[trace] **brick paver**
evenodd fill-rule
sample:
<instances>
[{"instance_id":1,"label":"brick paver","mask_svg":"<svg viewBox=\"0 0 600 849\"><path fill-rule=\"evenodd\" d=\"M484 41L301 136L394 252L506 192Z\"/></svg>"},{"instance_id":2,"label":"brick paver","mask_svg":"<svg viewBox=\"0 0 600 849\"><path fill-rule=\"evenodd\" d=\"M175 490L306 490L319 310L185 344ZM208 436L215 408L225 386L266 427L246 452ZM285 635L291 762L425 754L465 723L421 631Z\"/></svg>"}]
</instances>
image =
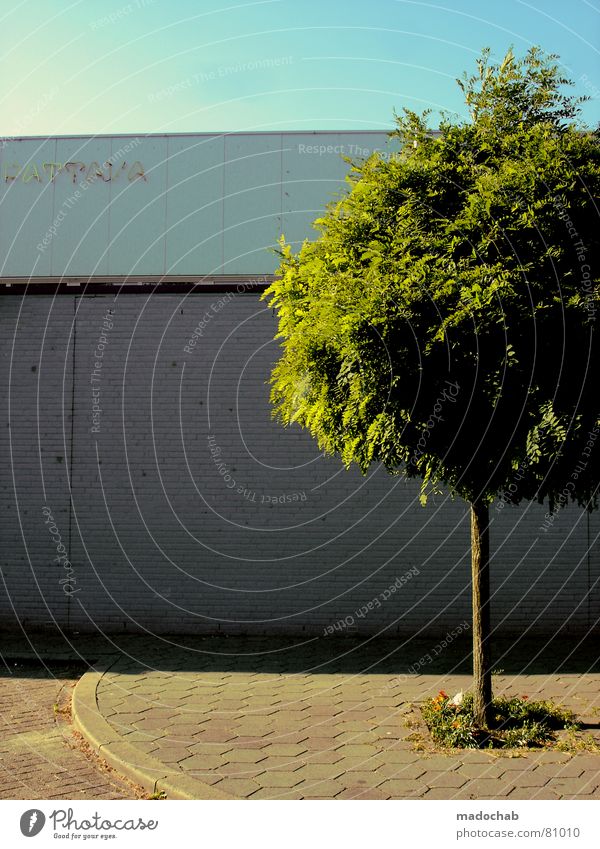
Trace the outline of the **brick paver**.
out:
<instances>
[{"instance_id":1,"label":"brick paver","mask_svg":"<svg viewBox=\"0 0 600 849\"><path fill-rule=\"evenodd\" d=\"M600 754L531 751L515 757L497 753L467 751L447 754L435 753L415 704L442 689L450 693L469 688L470 677L447 655L437 671L433 663L424 674L408 674L405 669L413 660L411 653L401 660L376 641L348 652L348 641L314 640L283 657L277 640L212 639L198 643L203 651L166 648L123 655L103 677L96 692L101 713L129 742L174 768L241 798L354 798L377 799L420 798L529 798L533 799L600 798ZM600 672L563 672L550 657L545 671L495 675L495 692L556 699L577 712L589 724L585 733L600 742L598 727L600 699Z\"/></svg>"},{"instance_id":2,"label":"brick paver","mask_svg":"<svg viewBox=\"0 0 600 849\"><path fill-rule=\"evenodd\" d=\"M107 767L72 732L67 719L71 690L84 668L48 663L46 669L41 663L27 664L7 660L2 666L0 680L0 799L134 799L143 797L143 791L122 779Z\"/></svg>"}]
</instances>

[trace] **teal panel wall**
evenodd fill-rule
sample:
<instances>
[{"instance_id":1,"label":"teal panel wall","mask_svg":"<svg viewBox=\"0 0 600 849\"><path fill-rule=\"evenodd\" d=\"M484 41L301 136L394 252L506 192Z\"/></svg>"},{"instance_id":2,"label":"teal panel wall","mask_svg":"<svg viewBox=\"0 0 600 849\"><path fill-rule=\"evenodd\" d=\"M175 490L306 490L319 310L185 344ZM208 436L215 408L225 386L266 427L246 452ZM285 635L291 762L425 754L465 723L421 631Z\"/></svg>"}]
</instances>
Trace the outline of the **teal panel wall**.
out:
<instances>
[{"instance_id":1,"label":"teal panel wall","mask_svg":"<svg viewBox=\"0 0 600 849\"><path fill-rule=\"evenodd\" d=\"M278 262L271 249L282 233L295 246L316 234L310 224L344 188L344 178L349 166L343 157L361 158L375 149L387 149L387 135L383 132L292 132L96 137L61 137L54 139L8 139L0 144L0 277L75 277L201 275L258 275L274 272Z\"/></svg>"}]
</instances>

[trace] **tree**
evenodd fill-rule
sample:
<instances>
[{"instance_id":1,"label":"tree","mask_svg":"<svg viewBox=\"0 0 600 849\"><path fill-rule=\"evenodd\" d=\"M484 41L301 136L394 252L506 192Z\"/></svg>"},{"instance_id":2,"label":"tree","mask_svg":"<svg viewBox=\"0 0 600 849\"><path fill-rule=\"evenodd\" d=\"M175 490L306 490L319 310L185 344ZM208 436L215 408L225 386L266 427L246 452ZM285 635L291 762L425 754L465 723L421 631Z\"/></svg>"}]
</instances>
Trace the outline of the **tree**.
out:
<instances>
[{"instance_id":1,"label":"tree","mask_svg":"<svg viewBox=\"0 0 600 849\"><path fill-rule=\"evenodd\" d=\"M295 422L309 430L324 451L339 455L346 466L356 462L364 474L375 461L392 473L421 478L422 501L441 484L471 505L474 699L476 720L486 728L491 700L489 554L489 505L496 495L513 504L536 498L552 511L569 499L590 510L597 506L600 447L593 447L600 429L599 354L595 325L600 296L598 269L599 226L595 198L600 187L600 136L577 124L580 100L562 92L569 81L561 77L556 57L534 47L520 60L510 50L499 66L484 49L474 75L459 80L471 116L455 123L443 115L437 134L428 130L427 117L405 109L392 134L400 143L399 153L352 163L347 191L315 222L319 238L304 243L296 255L282 239L278 277L265 294L277 311L283 352L271 375L274 413L286 426Z\"/></svg>"}]
</instances>

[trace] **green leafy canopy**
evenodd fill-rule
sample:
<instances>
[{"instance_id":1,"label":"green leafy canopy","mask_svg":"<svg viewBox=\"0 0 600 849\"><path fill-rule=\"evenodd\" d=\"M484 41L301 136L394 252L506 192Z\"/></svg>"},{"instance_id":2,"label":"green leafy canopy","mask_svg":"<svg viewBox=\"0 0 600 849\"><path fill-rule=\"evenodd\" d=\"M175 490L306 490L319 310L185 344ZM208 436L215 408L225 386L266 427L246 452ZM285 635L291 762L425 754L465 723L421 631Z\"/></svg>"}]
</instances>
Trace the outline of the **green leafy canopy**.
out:
<instances>
[{"instance_id":1,"label":"green leafy canopy","mask_svg":"<svg viewBox=\"0 0 600 849\"><path fill-rule=\"evenodd\" d=\"M473 75L459 80L471 117L458 123L444 116L436 133L428 130L427 115L404 110L391 134L400 151L352 163L347 189L316 223L318 239L305 242L296 254L282 238L278 276L265 294L278 313L282 354L272 374L272 397L276 414L284 424L297 423L311 431L322 449L365 471L376 461L393 473L422 478L422 493L440 482L469 501L489 501L501 491L514 503L533 498L553 502L562 495L589 507L595 506L600 469L600 426L599 357L596 327L600 297L598 270L600 155L599 134L577 124L579 100L563 92L569 81L561 77L557 57L533 48L520 60L510 51L498 66L485 49Z\"/></svg>"}]
</instances>

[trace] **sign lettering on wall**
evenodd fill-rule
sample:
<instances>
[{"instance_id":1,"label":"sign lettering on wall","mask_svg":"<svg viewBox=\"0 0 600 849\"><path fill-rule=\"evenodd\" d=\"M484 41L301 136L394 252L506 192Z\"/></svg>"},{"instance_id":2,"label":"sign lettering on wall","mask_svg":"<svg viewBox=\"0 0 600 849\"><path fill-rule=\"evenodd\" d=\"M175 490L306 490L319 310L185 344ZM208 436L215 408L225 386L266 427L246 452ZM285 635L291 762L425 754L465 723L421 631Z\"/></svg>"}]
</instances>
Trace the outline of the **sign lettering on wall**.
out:
<instances>
[{"instance_id":1,"label":"sign lettering on wall","mask_svg":"<svg viewBox=\"0 0 600 849\"><path fill-rule=\"evenodd\" d=\"M95 161L88 164L81 161L70 161L65 163L53 162L31 162L24 166L16 162L4 165L2 169L2 181L7 183L18 181L25 183L33 182L42 183L54 182L60 175L74 183L84 180L91 182L99 181L106 182L114 182L118 180L132 182L139 179L147 181L147 177L142 163L137 160L131 164L125 161L115 164L108 162L101 164Z\"/></svg>"}]
</instances>

